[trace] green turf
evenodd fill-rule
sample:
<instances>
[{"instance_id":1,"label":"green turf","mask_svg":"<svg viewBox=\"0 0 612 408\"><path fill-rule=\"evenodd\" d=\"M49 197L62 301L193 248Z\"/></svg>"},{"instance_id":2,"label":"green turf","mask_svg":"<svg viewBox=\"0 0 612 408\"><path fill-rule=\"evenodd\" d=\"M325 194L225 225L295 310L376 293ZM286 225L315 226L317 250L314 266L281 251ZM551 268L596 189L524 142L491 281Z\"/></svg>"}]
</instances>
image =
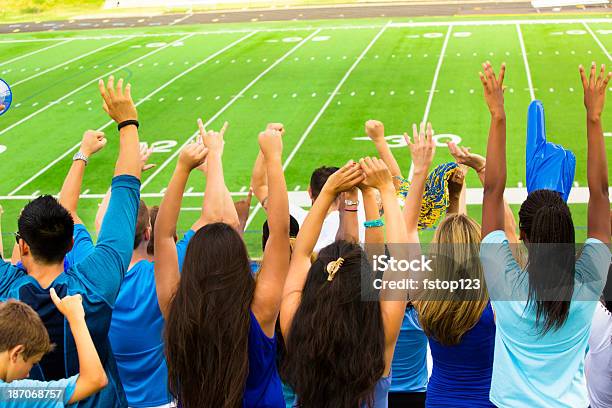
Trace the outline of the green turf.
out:
<instances>
[{"instance_id":1,"label":"green turf","mask_svg":"<svg viewBox=\"0 0 612 408\"><path fill-rule=\"evenodd\" d=\"M364 136L363 124L370 117L384 121L388 135L399 135L424 118L426 108L437 134L454 134L475 151L484 153L488 127L488 115L477 74L483 61L507 62L508 165L508 187L524 186L526 112L531 96L516 25L481 25L482 18L470 18L474 25L452 27L443 60L439 59L449 26L389 27L380 35L385 19L172 27L19 34L0 39L0 77L14 85L14 106L0 120L0 144L7 147L0 160L0 203L4 206L3 229L6 246L25 198L6 197L58 192L71 161L69 149L79 142L83 130L103 127L109 120L101 108L94 79L127 64L114 75L130 78L141 121L141 140L150 144L170 141L177 144L153 154L151 161L159 166L143 176L144 193L159 194L168 183L176 162L176 151L196 130L196 118L215 118L209 127L216 128L229 121L224 160L227 185L232 192L244 191L249 184L251 168L257 153L256 134L271 120L285 123L284 156L289 191L305 191L313 168L322 165L341 165L347 160L376 154L370 141L354 139ZM545 105L549 138L572 149L577 155L576 183L586 186L586 154L584 112L577 70L578 63L608 62L604 51L582 24L560 21L556 24L520 24L535 94ZM117 150L117 132L112 124L105 129L110 140L107 148L90 161L83 187L90 194L103 194L109 186ZM245 236L252 254L258 257L263 211L256 212ZM611 22L589 22L589 26L608 51L612 48ZM80 210L83 220L91 227L99 199L81 199ZM585 238L586 204L573 204L579 239ZM411 165L407 147L392 148L406 176ZM47 49L55 41L1 42L11 40L48 39L55 37L63 38L84 37ZM187 187L194 192L205 191L203 176L193 174ZM197 216L197 211L184 210L178 228L184 231ZM451 160L446 147L438 148L436 163ZM185 198L184 208L199 207L202 198ZM212 30L235 31L187 37L189 33ZM39 171L62 155L67 156L27 183ZM313 33L314 27L321 27L314 41L298 42ZM468 187L480 187L474 174L468 175ZM152 46L177 40L181 43L161 49ZM480 219L480 206L470 206L470 214ZM85 54L90 54L40 75L44 71ZM175 79L208 57L208 62ZM431 99L430 92L438 64L439 70ZM137 36L113 44L126 34ZM239 42L253 29L262 30ZM159 203L159 197L146 199L151 204ZM428 240L433 232L425 231L422 239ZM278 58L285 59L269 70ZM169 81L173 82L160 91L156 91ZM331 94L343 80L337 94ZM608 154L612 148L606 136ZM225 47L226 51L210 58Z\"/></svg>"}]
</instances>

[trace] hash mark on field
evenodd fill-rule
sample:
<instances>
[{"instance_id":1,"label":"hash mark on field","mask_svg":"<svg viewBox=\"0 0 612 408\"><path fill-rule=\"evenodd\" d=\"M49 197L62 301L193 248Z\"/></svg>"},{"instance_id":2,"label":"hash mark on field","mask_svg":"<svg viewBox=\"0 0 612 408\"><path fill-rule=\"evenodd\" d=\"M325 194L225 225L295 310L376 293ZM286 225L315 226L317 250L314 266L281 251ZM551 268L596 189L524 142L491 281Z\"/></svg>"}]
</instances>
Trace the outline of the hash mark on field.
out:
<instances>
[{"instance_id":1,"label":"hash mark on field","mask_svg":"<svg viewBox=\"0 0 612 408\"><path fill-rule=\"evenodd\" d=\"M258 82L263 77L269 72L289 57L302 46L322 30L318 29L297 44L282 56L275 61L249 83L236 95L229 101L203 125L208 126L222 114L246 92ZM141 190L143 189L178 155L183 147L190 143L193 138L197 136L198 132L197 130L159 166L156 169L141 185Z\"/></svg>"},{"instance_id":2,"label":"hash mark on field","mask_svg":"<svg viewBox=\"0 0 612 408\"><path fill-rule=\"evenodd\" d=\"M254 35L258 32L256 31L252 31L245 35L207 57L199 63L178 74L154 90L135 105L138 106L143 102L150 99L154 95L167 87L180 78L186 75L201 65ZM31 177L11 192L8 194L11 196L33 181L63 159L80 146L80 142L69 149ZM165 47L161 47L140 57L124 66L125 67L137 61L163 49ZM99 131L104 129L114 122L111 120L97 129ZM182 41L190 37L193 33L178 40L176 41ZM73 93L82 88L77 88ZM87 110L93 110L90 106ZM66 97L71 95L69 93ZM167 45L171 45L173 42ZM58 102L62 99L61 97ZM4 132L3 130L0 134Z\"/></svg>"},{"instance_id":3,"label":"hash mark on field","mask_svg":"<svg viewBox=\"0 0 612 408\"><path fill-rule=\"evenodd\" d=\"M612 58L606 48L601 42L594 32L591 29L585 21L583 21L583 24L585 28L591 35L595 41L597 43L608 59L609 61L612 60ZM591 54L591 51L589 49L588 54Z\"/></svg>"}]
</instances>

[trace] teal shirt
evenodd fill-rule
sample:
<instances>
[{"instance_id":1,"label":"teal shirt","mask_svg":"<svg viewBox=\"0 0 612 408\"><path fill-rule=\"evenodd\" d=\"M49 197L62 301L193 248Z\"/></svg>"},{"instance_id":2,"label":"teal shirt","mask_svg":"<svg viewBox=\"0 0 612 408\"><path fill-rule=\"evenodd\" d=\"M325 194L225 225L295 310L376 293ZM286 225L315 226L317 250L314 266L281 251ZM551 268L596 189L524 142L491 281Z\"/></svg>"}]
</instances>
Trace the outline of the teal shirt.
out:
<instances>
[{"instance_id":1,"label":"teal shirt","mask_svg":"<svg viewBox=\"0 0 612 408\"><path fill-rule=\"evenodd\" d=\"M575 284L568 318L561 328L551 330L542 336L540 326L536 326L535 310L531 305L527 307L528 282L527 275L513 258L507 238L503 231L493 231L483 239L480 252L486 282L496 316L496 332L493 371L490 395L490 401L499 407L525 408L540 407L585 407L589 405L584 373L584 363L592 320L597 301L605 283L610 262L610 249L597 239L588 239L575 266Z\"/></svg>"},{"instance_id":2,"label":"teal shirt","mask_svg":"<svg viewBox=\"0 0 612 408\"><path fill-rule=\"evenodd\" d=\"M78 374L69 378L55 381L49 381L45 382L27 379L13 381L7 384L0 379L0 405L4 408L18 408L22 407L33 408L61 408L67 406L74 393L78 376ZM11 396L11 391L15 392L19 391L31 395L31 393L37 394L41 391L43 396L45 390L52 391L64 390L59 398L47 397L49 398L17 398L15 395Z\"/></svg>"}]
</instances>

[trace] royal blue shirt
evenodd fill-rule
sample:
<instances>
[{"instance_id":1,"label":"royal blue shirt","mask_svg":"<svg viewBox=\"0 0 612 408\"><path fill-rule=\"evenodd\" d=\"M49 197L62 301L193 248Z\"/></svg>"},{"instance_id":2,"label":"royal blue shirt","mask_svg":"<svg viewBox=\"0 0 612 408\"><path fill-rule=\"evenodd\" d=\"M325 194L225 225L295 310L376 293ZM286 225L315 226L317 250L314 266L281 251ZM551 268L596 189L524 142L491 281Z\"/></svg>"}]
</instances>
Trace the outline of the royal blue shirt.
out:
<instances>
[{"instance_id":1,"label":"royal blue shirt","mask_svg":"<svg viewBox=\"0 0 612 408\"><path fill-rule=\"evenodd\" d=\"M163 331L165 323L159 307L154 276L154 263L146 260L141 260L130 268L127 272L115 304L109 333L109 337L129 406L135 408L161 406L173 400L168 388L168 371L164 353ZM177 244L178 263L181 270L188 244L195 232L190 229Z\"/></svg>"},{"instance_id":2,"label":"royal blue shirt","mask_svg":"<svg viewBox=\"0 0 612 408\"><path fill-rule=\"evenodd\" d=\"M464 334L459 344L451 346L443 346L433 338L429 339L433 363L432 373L427 390L426 407L493 407L489 400L493 362L496 327L492 308L489 303L484 310L480 319L475 326Z\"/></svg>"},{"instance_id":3,"label":"royal blue shirt","mask_svg":"<svg viewBox=\"0 0 612 408\"><path fill-rule=\"evenodd\" d=\"M392 365L392 379L390 392L401 392L405 393L426 392L428 382L427 359L427 338L419 324L416 310L411 305L406 309L399 336L396 345Z\"/></svg>"},{"instance_id":4,"label":"royal blue shirt","mask_svg":"<svg viewBox=\"0 0 612 408\"><path fill-rule=\"evenodd\" d=\"M82 295L86 318L86 322L108 378L108 385L98 393L79 403L78 408L103 408L126 407L127 403L108 338L112 312L122 282L132 256L134 235L140 195L140 180L129 175L119 175L112 180L112 194L107 213L101 229L97 244L90 255L58 276L48 288L42 288L36 280L17 267L0 260L0 302L12 298L28 303L39 314L49 333L51 342L55 344L55 349L44 357L30 372L30 379L42 381L49 381L72 377L79 372L77 350L68 323L54 305L49 294L50 287L54 288L60 297L78 294Z\"/></svg>"},{"instance_id":5,"label":"royal blue shirt","mask_svg":"<svg viewBox=\"0 0 612 408\"><path fill-rule=\"evenodd\" d=\"M277 355L276 346L276 337L269 338L262 330L254 314L250 311L250 327L248 341L249 372L247 378L243 401L243 408L285 408L285 402L283 396L281 381L277 370L276 359Z\"/></svg>"}]
</instances>

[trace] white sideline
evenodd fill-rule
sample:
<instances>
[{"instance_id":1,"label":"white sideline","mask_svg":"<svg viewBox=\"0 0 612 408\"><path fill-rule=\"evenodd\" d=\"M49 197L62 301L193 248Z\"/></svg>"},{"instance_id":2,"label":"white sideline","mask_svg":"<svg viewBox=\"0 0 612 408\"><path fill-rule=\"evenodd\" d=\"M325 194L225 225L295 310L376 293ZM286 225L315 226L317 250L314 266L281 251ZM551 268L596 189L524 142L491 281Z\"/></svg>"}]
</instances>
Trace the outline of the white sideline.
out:
<instances>
[{"instance_id":1,"label":"white sideline","mask_svg":"<svg viewBox=\"0 0 612 408\"><path fill-rule=\"evenodd\" d=\"M373 38L351 66L349 68L330 95L322 107L306 129L288 156L283 164L283 171L286 169L297 152L318 121L330 104L350 75L371 48L384 32L391 23L390 20ZM261 207L259 202L249 216L246 222L245 228L249 226L252 221Z\"/></svg>"},{"instance_id":2,"label":"white sideline","mask_svg":"<svg viewBox=\"0 0 612 408\"><path fill-rule=\"evenodd\" d=\"M223 48L210 55L198 63L185 70L154 90L136 103L135 105L138 106L142 103L148 100L157 93L171 84L178 79L189 73L195 69L233 47L239 43L254 35L257 31L253 31L248 34L231 43ZM38 172L9 193L9 197L13 195L36 179L47 171L57 163L74 151L80 146L80 142L73 146ZM97 129L97 131L101 131L113 123L113 121L111 120L106 123Z\"/></svg>"},{"instance_id":3,"label":"white sideline","mask_svg":"<svg viewBox=\"0 0 612 408\"><path fill-rule=\"evenodd\" d=\"M93 50L56 65L39 72L29 77L23 79L11 84L12 88L20 84L28 81L52 71L66 65L83 58L118 44L126 41L134 37L127 37Z\"/></svg>"},{"instance_id":4,"label":"white sideline","mask_svg":"<svg viewBox=\"0 0 612 408\"><path fill-rule=\"evenodd\" d=\"M521 29L520 24L516 23L516 28L520 44L522 54L526 73L531 100L532 101L536 99L535 94L534 87L532 81L530 69L528 61L526 49Z\"/></svg>"},{"instance_id":5,"label":"white sideline","mask_svg":"<svg viewBox=\"0 0 612 408\"><path fill-rule=\"evenodd\" d=\"M249 83L225 105L204 123L204 127L208 126L215 120L237 100L243 96L245 92L253 86L270 71L282 62L313 37L321 31L320 28L302 40L296 45L262 72ZM160 165L156 169L141 185L141 191L179 154L181 150L195 138L198 135L199 131L198 129Z\"/></svg>"},{"instance_id":6,"label":"white sideline","mask_svg":"<svg viewBox=\"0 0 612 408\"><path fill-rule=\"evenodd\" d=\"M577 19L525 19L493 20L469 21L450 21L428 22L411 22L393 23L387 28L424 27L446 27L450 25L457 27L510 25L520 24L525 25L560 24L605 23L611 23L612 19L607 18ZM93 40L109 38L123 38L128 36L141 37L156 37L173 36L189 34L189 32L179 31L181 32L130 34L125 34L93 36L57 37L52 38L12 39L0 40L0 44L5 43L75 40ZM258 31L263 32L284 32L322 30L348 30L381 28L384 25L378 24L370 24L368 25L346 25L340 26L334 25L328 26L312 27L259 28ZM251 30L246 29L237 29L235 30L220 30L198 31L192 32L192 34L201 35L243 33Z\"/></svg>"},{"instance_id":7,"label":"white sideline","mask_svg":"<svg viewBox=\"0 0 612 408\"><path fill-rule=\"evenodd\" d=\"M48 103L38 110L30 114L0 131L0 135L5 133L51 107L59 103L65 99L99 80L104 78L133 64L139 61L165 49L171 46L172 44L183 41L194 34L190 34L185 36L184 36L179 39L165 45L139 57L123 65L93 79L78 87L61 97L52 102Z\"/></svg>"},{"instance_id":8,"label":"white sideline","mask_svg":"<svg viewBox=\"0 0 612 408\"><path fill-rule=\"evenodd\" d=\"M583 25L587 31L588 31L599 46L602 50L610 62L612 58L610 54L607 50L605 46L604 46L596 35L588 25L585 21L583 21Z\"/></svg>"},{"instance_id":9,"label":"white sideline","mask_svg":"<svg viewBox=\"0 0 612 408\"><path fill-rule=\"evenodd\" d=\"M527 189L523 187L515 187L511 188L506 188L504 195L509 204L521 204L527 198ZM589 194L588 187L573 187L568 200L568 204L584 204L588 202ZM307 208L311 206L311 201L307 191L288 191L289 200L296 205ZM483 188L468 188L466 198L468 205L478 205L482 204L483 192ZM31 200L37 197L37 195L14 195L12 196L0 196L0 201L10 201ZM99 194L81 194L79 198L86 199L101 200L106 194L103 193ZM141 193L141 198L163 198L164 194L160 193ZM204 196L203 192L187 192L182 196L192 198L200 198ZM230 192L233 197L244 197L249 193L245 191L241 192ZM612 187L608 187L609 195L612 196Z\"/></svg>"},{"instance_id":10,"label":"white sideline","mask_svg":"<svg viewBox=\"0 0 612 408\"><path fill-rule=\"evenodd\" d=\"M3 66L19 60L30 56L56 47L72 41L72 39L66 39L66 40L59 43L48 46L16 57L6 61L0 63L0 66Z\"/></svg>"}]
</instances>

